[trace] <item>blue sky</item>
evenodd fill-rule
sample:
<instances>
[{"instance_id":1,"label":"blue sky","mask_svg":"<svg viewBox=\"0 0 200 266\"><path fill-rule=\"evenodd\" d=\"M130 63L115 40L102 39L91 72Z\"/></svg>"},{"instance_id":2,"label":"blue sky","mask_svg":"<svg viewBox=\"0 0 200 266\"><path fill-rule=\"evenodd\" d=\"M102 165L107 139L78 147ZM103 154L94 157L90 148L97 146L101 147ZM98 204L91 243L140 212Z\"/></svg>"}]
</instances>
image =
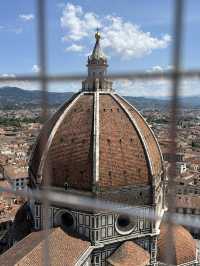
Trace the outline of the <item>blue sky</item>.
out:
<instances>
[{"instance_id":1,"label":"blue sky","mask_svg":"<svg viewBox=\"0 0 200 266\"><path fill-rule=\"evenodd\" d=\"M48 56L48 69L50 73L83 72L87 71L85 67L87 55L92 49L94 42L94 36L95 28L99 25L102 32L102 46L109 59L109 71L143 70L146 71L162 71L171 67L172 63L171 52L173 40L172 33L172 23L174 7L173 8L174 0L167 0L163 1L157 0L137 0L133 1L127 0L112 0L108 1L102 0L67 1L51 0L47 0ZM0 2L0 36L1 42L0 57L1 61L0 66L0 75L15 75L21 73L37 73L39 66L38 67L36 30L37 26L36 2L33 0L8 0ZM199 32L200 18L199 14L200 6L200 0L186 0L184 41L183 45L184 49L182 60L182 65L184 69L196 68L200 67L200 36ZM127 80L125 81L118 81L115 85L117 90L123 94L142 96L161 96L169 94L169 84L162 80L158 82L132 82ZM183 92L185 95L194 94L199 94L199 84L197 80L187 81L183 81ZM50 90L69 91L78 89L80 85L75 83L50 85ZM38 87L34 84L24 82L17 85L31 90Z\"/></svg>"}]
</instances>

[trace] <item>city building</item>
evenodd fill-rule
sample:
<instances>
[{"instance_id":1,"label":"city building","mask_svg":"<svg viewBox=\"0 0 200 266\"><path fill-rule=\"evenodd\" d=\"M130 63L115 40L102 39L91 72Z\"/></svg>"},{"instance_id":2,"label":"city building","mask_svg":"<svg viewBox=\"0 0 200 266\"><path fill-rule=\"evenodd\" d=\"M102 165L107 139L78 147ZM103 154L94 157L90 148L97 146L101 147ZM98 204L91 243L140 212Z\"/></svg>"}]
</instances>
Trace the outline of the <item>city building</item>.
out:
<instances>
[{"instance_id":1,"label":"city building","mask_svg":"<svg viewBox=\"0 0 200 266\"><path fill-rule=\"evenodd\" d=\"M19 198L12 194L4 191L0 193L0 254L8 249L10 245L9 243L12 227L13 222L15 218L15 216L22 202ZM0 180L0 186L6 189L12 189L11 184L6 180Z\"/></svg>"},{"instance_id":2,"label":"city building","mask_svg":"<svg viewBox=\"0 0 200 266\"><path fill-rule=\"evenodd\" d=\"M10 181L10 182L12 185L13 190L26 190L28 181L28 174L27 170L19 168L18 168L15 166L10 166L10 165L5 167L5 172L6 176Z\"/></svg>"},{"instance_id":3,"label":"city building","mask_svg":"<svg viewBox=\"0 0 200 266\"><path fill-rule=\"evenodd\" d=\"M61 206L55 202L50 205L48 212L48 221L50 225L49 236L49 255L53 265L81 265L138 266L166 264L165 256L167 237L164 226L160 226L160 222L149 219L150 212L162 216L164 212L165 202L164 195L165 175L163 159L157 139L145 120L137 110L113 90L112 83L107 77L108 62L100 46L101 35L97 32L95 36L96 42L92 54L88 58L88 75L82 84L82 90L73 96L69 102L64 103L44 126L33 150L29 165L29 186L30 190L43 192L46 187L61 194L72 194L89 199L116 203L118 211L99 210L94 207L87 208L82 206L70 207L66 201L66 206ZM16 244L0 257L0 265L42 265L44 257L42 247L44 246L43 221L44 207L40 201L32 199L21 207L16 216L12 232L12 242ZM197 249L194 240L188 231L181 227L174 227L173 234L174 247L171 254L174 265L197 265ZM140 215L130 215L138 208ZM187 239L188 250L184 253L185 245Z\"/></svg>"}]
</instances>

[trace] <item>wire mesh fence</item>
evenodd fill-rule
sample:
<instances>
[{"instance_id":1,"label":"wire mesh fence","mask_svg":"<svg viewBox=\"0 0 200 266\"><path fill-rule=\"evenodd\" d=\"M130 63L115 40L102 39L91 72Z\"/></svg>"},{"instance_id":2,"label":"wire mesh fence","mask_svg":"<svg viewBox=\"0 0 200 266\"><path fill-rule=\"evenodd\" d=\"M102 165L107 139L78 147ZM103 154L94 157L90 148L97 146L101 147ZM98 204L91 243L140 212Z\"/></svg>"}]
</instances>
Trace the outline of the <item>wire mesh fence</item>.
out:
<instances>
[{"instance_id":1,"label":"wire mesh fence","mask_svg":"<svg viewBox=\"0 0 200 266\"><path fill-rule=\"evenodd\" d=\"M184 27L183 28L184 12L184 0L174 0L173 42L172 57L172 61L173 69L162 73L133 72L113 73L107 76L113 80L123 79L138 80L153 80L166 79L171 81L171 112L170 110L171 120L169 132L171 141L170 152L174 156L177 152L177 123L179 111L180 81L184 78L200 78L200 69L195 71L191 70L183 71L181 66L183 35ZM48 231L49 227L48 218L48 209L50 205L55 203L59 206L66 207L70 206L77 207L94 208L97 210L108 210L114 212L127 214L133 216L139 216L144 217L144 213L142 208L132 208L131 212L125 208L125 205L99 200L94 201L89 197L66 193L60 193L47 190L50 186L51 181L47 177L44 184L46 189L42 191L14 191L0 187L0 191L5 191L31 199L36 199L41 201L44 207L43 218L43 226L45 237L44 253L45 259L45 265L50 265L48 245ZM79 81L84 79L85 75L81 74L51 75L47 72L48 61L47 54L47 29L46 24L47 20L46 7L46 0L36 0L37 18L38 53L40 72L36 75L21 75L14 77L0 77L0 84L9 81L25 81L39 82L42 93L42 112L43 122L48 116L48 99L47 95L49 83L53 82L74 81ZM157 216L154 211L148 213L146 218L156 221L163 219L168 225L168 229L169 233L168 242L166 253L168 264L172 263L170 254L172 253L171 246L172 233L171 229L173 224L180 224L200 228L200 219L195 219L190 215L184 215L175 213L175 192L176 164L175 158L171 163L168 174L168 194L167 198L168 214L163 217Z\"/></svg>"}]
</instances>

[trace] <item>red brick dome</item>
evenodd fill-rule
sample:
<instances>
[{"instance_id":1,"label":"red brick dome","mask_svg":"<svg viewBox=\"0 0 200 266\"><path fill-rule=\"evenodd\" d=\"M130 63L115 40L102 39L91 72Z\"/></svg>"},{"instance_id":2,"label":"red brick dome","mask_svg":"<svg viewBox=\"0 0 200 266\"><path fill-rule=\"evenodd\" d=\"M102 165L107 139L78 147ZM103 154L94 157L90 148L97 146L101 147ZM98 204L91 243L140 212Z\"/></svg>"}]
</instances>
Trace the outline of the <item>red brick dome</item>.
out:
<instances>
[{"instance_id":1,"label":"red brick dome","mask_svg":"<svg viewBox=\"0 0 200 266\"><path fill-rule=\"evenodd\" d=\"M42 184L48 174L50 178L52 186L63 187L67 183L70 188L81 190L94 191L94 187L104 191L110 188L119 188L134 185L151 185L153 177L160 176L162 172L162 158L159 146L153 133L144 119L135 108L118 95L113 92L82 91L74 96L71 100L63 105L44 126L34 148L30 164L29 170L32 182Z\"/></svg>"},{"instance_id":2,"label":"red brick dome","mask_svg":"<svg viewBox=\"0 0 200 266\"><path fill-rule=\"evenodd\" d=\"M183 227L179 225L173 225L172 229L172 239L170 242L170 252L173 254L170 254L171 264L176 265L185 264L196 260L196 245L195 241L189 231L187 230ZM169 236L168 231L168 227L165 225L161 225L160 233L158 241L158 261L165 263L167 262L167 255L166 255Z\"/></svg>"}]
</instances>

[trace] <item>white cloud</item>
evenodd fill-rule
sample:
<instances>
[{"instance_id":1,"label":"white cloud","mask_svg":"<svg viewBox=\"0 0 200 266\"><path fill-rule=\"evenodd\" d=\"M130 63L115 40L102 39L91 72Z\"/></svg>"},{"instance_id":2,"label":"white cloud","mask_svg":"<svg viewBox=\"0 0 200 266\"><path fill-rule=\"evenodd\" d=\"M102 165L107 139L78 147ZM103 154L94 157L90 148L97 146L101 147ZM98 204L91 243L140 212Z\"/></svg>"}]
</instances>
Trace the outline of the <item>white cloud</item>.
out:
<instances>
[{"instance_id":1,"label":"white cloud","mask_svg":"<svg viewBox=\"0 0 200 266\"><path fill-rule=\"evenodd\" d=\"M119 17L107 16L108 25L104 27L103 34L104 39L103 40L102 45L107 48L111 48L114 52L120 55L124 58L128 59L130 58L141 57L147 54L150 54L153 50L158 49L166 48L168 46L171 39L169 35L165 34L162 38L157 38L152 36L150 32L143 32L138 26L126 21Z\"/></svg>"},{"instance_id":2,"label":"white cloud","mask_svg":"<svg viewBox=\"0 0 200 266\"><path fill-rule=\"evenodd\" d=\"M70 3L67 3L63 10L62 16L60 20L62 28L63 28L67 29L68 33L69 34L64 37L65 40L71 40L76 41L80 40L84 37L87 37L91 31L95 29L99 25L99 21L96 15L96 14L89 12L84 14L84 13L81 6L76 6Z\"/></svg>"},{"instance_id":3,"label":"white cloud","mask_svg":"<svg viewBox=\"0 0 200 266\"><path fill-rule=\"evenodd\" d=\"M0 87L10 86L11 87L18 87L24 89L31 89L35 88L34 89L38 88L38 85L34 83L24 80L25 81L19 81L15 80L16 75L12 73L2 73L4 74L0 74L0 77L7 78L9 77L14 79L12 81L8 81L0 82Z\"/></svg>"},{"instance_id":4,"label":"white cloud","mask_svg":"<svg viewBox=\"0 0 200 266\"><path fill-rule=\"evenodd\" d=\"M169 96L170 94L170 85L169 81L163 80L136 80L135 81L129 80L123 80L115 81L113 87L122 95L132 96L141 97L150 97Z\"/></svg>"},{"instance_id":5,"label":"white cloud","mask_svg":"<svg viewBox=\"0 0 200 266\"><path fill-rule=\"evenodd\" d=\"M163 72L164 71L163 67L156 65L157 66L153 66L151 70L148 72Z\"/></svg>"},{"instance_id":6,"label":"white cloud","mask_svg":"<svg viewBox=\"0 0 200 266\"><path fill-rule=\"evenodd\" d=\"M33 15L35 14L21 14L20 13L19 18L24 21L29 21L33 20L35 16Z\"/></svg>"},{"instance_id":7,"label":"white cloud","mask_svg":"<svg viewBox=\"0 0 200 266\"><path fill-rule=\"evenodd\" d=\"M16 33L17 34L18 34L22 33L23 29L21 28L15 28L10 31L12 31Z\"/></svg>"},{"instance_id":8,"label":"white cloud","mask_svg":"<svg viewBox=\"0 0 200 266\"><path fill-rule=\"evenodd\" d=\"M70 82L54 83L49 83L49 88L48 86L49 91L54 92L76 92L80 91L81 87L82 86L81 81L74 81Z\"/></svg>"},{"instance_id":9,"label":"white cloud","mask_svg":"<svg viewBox=\"0 0 200 266\"><path fill-rule=\"evenodd\" d=\"M34 64L32 68L32 71L36 73L38 73L40 71L40 67L38 65Z\"/></svg>"},{"instance_id":10,"label":"white cloud","mask_svg":"<svg viewBox=\"0 0 200 266\"><path fill-rule=\"evenodd\" d=\"M174 68L174 66L172 65L168 65L166 68L166 70L173 70Z\"/></svg>"},{"instance_id":11,"label":"white cloud","mask_svg":"<svg viewBox=\"0 0 200 266\"><path fill-rule=\"evenodd\" d=\"M127 21L120 17L107 15L101 17L94 13L90 12L84 12L81 6L75 5L68 3L63 9L62 16L60 20L62 29L66 30L66 35L63 36L62 40L66 42L70 42L71 41L75 42L80 41L86 38L92 39L94 31L97 27L102 27L102 34L103 38L102 42L102 46L107 49L111 50L111 52L118 55L123 58L128 59L137 57L141 57L147 54L150 54L153 50L166 48L169 44L172 38L167 34L165 34L161 37L155 37L149 32L145 32L141 30L139 26Z\"/></svg>"},{"instance_id":12,"label":"white cloud","mask_svg":"<svg viewBox=\"0 0 200 266\"><path fill-rule=\"evenodd\" d=\"M172 90L172 82L168 80L162 78L158 80L127 80L122 80L114 81L114 83L113 88L117 91L122 95L144 97L154 97L171 96ZM180 94L181 96L185 96L200 95L200 82L198 78L194 79L185 79L181 81L180 86ZM173 67L171 66L162 67L160 66L154 66L149 70L146 71L149 72L153 72L151 71L157 72L155 71L160 72L167 71Z\"/></svg>"},{"instance_id":13,"label":"white cloud","mask_svg":"<svg viewBox=\"0 0 200 266\"><path fill-rule=\"evenodd\" d=\"M153 66L150 70L147 70L147 72L158 72L162 73L164 71L169 71L173 70L173 66L172 65L168 65L165 67L161 67L163 66L155 65L157 66Z\"/></svg>"},{"instance_id":14,"label":"white cloud","mask_svg":"<svg viewBox=\"0 0 200 266\"><path fill-rule=\"evenodd\" d=\"M0 25L0 31L7 32L13 32L17 34L18 34L22 33L23 29L20 27L4 26Z\"/></svg>"},{"instance_id":15,"label":"white cloud","mask_svg":"<svg viewBox=\"0 0 200 266\"><path fill-rule=\"evenodd\" d=\"M2 76L0 77L6 77L4 78L10 77L15 78L17 76L14 74L9 74L5 73L0 75Z\"/></svg>"},{"instance_id":16,"label":"white cloud","mask_svg":"<svg viewBox=\"0 0 200 266\"><path fill-rule=\"evenodd\" d=\"M65 51L68 52L81 52L82 51L84 47L82 45L72 44L72 45L66 48Z\"/></svg>"}]
</instances>

